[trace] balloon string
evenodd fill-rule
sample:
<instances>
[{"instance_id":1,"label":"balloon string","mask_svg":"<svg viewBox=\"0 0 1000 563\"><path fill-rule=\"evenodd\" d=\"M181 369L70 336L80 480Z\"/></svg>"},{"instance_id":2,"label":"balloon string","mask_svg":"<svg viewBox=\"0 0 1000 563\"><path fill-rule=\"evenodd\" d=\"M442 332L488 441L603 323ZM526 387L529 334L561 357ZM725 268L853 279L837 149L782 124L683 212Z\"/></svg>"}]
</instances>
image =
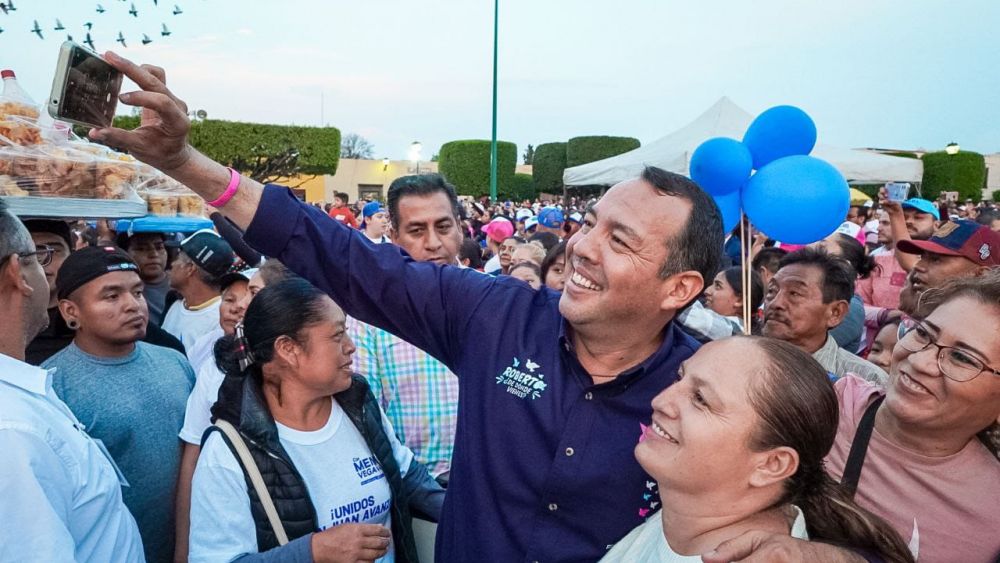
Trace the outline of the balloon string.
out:
<instances>
[{"instance_id":1,"label":"balloon string","mask_svg":"<svg viewBox=\"0 0 1000 563\"><path fill-rule=\"evenodd\" d=\"M745 335L750 335L750 301L747 297L750 286L750 270L749 255L752 249L747 240L750 230L745 215L741 210L740 219L741 257L741 277L742 285L741 296L743 327L743 331Z\"/></svg>"}]
</instances>

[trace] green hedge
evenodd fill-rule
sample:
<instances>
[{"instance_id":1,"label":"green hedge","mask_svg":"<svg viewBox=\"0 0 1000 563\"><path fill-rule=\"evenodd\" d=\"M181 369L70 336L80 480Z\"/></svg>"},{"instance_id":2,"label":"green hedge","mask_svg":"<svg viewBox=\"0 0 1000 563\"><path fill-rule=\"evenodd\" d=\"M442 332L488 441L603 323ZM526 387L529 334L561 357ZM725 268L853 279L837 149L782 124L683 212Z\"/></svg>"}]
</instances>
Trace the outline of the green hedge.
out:
<instances>
[{"instance_id":1,"label":"green hedge","mask_svg":"<svg viewBox=\"0 0 1000 563\"><path fill-rule=\"evenodd\" d=\"M567 144L566 151L566 167L572 167L600 160L621 154L639 148L641 143L638 139L627 137L599 136L584 136L570 139Z\"/></svg>"},{"instance_id":2,"label":"green hedge","mask_svg":"<svg viewBox=\"0 0 1000 563\"><path fill-rule=\"evenodd\" d=\"M527 174L515 173L510 187L502 187L498 185L498 199L503 200L522 201L526 199L533 201L537 196L537 192L534 186L532 175Z\"/></svg>"},{"instance_id":3,"label":"green hedge","mask_svg":"<svg viewBox=\"0 0 1000 563\"><path fill-rule=\"evenodd\" d=\"M335 127L317 127L289 126L236 122L217 120L193 121L188 139L193 146L214 160L228 164L238 157L248 158L259 153L270 154L279 153L292 147L300 152L299 165L303 174L335 174L339 161L341 133ZM136 116L117 116L113 122L116 127L131 129L138 127L140 118Z\"/></svg>"},{"instance_id":4,"label":"green hedge","mask_svg":"<svg viewBox=\"0 0 1000 563\"><path fill-rule=\"evenodd\" d=\"M978 153L967 151L961 151L954 155L950 155L942 151L925 154L922 159L924 168L922 186L924 198L934 201L942 191L958 191L961 201L971 198L976 201L982 200L982 190L985 185L986 177L986 170L984 156Z\"/></svg>"},{"instance_id":5,"label":"green hedge","mask_svg":"<svg viewBox=\"0 0 1000 563\"><path fill-rule=\"evenodd\" d=\"M439 172L454 186L460 195L477 197L490 194L490 162L491 144L489 140L457 140L442 145L439 154ZM517 146L513 142L497 141L497 182L498 196L515 188L515 171L517 159Z\"/></svg>"},{"instance_id":6,"label":"green hedge","mask_svg":"<svg viewBox=\"0 0 1000 563\"><path fill-rule=\"evenodd\" d=\"M566 151L567 143L559 142L540 144L535 150L532 163L532 175L536 191L550 193L561 193L563 189L563 173L566 167Z\"/></svg>"}]
</instances>

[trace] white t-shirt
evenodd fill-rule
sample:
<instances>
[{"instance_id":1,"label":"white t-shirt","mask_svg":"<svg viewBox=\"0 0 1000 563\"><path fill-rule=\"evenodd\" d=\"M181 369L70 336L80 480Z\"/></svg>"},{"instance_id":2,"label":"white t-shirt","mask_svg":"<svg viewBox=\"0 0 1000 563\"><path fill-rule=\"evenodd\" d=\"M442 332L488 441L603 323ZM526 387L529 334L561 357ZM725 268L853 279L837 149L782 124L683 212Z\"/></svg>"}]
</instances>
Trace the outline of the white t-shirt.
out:
<instances>
[{"instance_id":1,"label":"white t-shirt","mask_svg":"<svg viewBox=\"0 0 1000 563\"><path fill-rule=\"evenodd\" d=\"M500 261L498 255L495 255L489 259L484 266L483 271L488 274L501 269Z\"/></svg>"},{"instance_id":2,"label":"white t-shirt","mask_svg":"<svg viewBox=\"0 0 1000 563\"><path fill-rule=\"evenodd\" d=\"M379 524L391 529L391 495L389 486L380 466L359 431L334 400L330 418L323 428L310 432L297 431L277 423L279 439L304 481L316 512L320 530L344 523ZM256 534L245 479L237 461L217 431L209 437L201 453L193 479L191 504L190 563L229 561L243 554L257 552ZM384 411L380 418L390 439L394 456L404 477L413 457L412 452L398 441ZM394 547L391 543L388 552L379 562L390 563L394 562Z\"/></svg>"},{"instance_id":3,"label":"white t-shirt","mask_svg":"<svg viewBox=\"0 0 1000 563\"><path fill-rule=\"evenodd\" d=\"M600 563L701 563L702 559L700 555L686 556L677 554L669 545L664 535L660 510L648 517L645 523L635 528L612 548L600 561ZM791 538L809 540L804 515L797 506L792 505L796 515L790 531Z\"/></svg>"},{"instance_id":4,"label":"white t-shirt","mask_svg":"<svg viewBox=\"0 0 1000 563\"><path fill-rule=\"evenodd\" d=\"M179 435L182 441L195 445L200 445L202 436L211 424L211 408L217 400L219 389L224 378L224 374L219 370L214 360L205 362L197 373L193 389L187 400L183 425Z\"/></svg>"},{"instance_id":5,"label":"white t-shirt","mask_svg":"<svg viewBox=\"0 0 1000 563\"><path fill-rule=\"evenodd\" d=\"M192 367L196 375L200 373L205 362L210 361L214 364L214 347L217 340L225 335L223 329L218 325L210 332L205 334L198 338L194 345L186 348L188 360Z\"/></svg>"},{"instance_id":6,"label":"white t-shirt","mask_svg":"<svg viewBox=\"0 0 1000 563\"><path fill-rule=\"evenodd\" d=\"M193 348L198 339L204 335L219 327L220 317L221 298L216 298L213 303L201 309L194 311L187 309L181 300L174 302L166 314L161 328L178 338L187 349Z\"/></svg>"}]
</instances>

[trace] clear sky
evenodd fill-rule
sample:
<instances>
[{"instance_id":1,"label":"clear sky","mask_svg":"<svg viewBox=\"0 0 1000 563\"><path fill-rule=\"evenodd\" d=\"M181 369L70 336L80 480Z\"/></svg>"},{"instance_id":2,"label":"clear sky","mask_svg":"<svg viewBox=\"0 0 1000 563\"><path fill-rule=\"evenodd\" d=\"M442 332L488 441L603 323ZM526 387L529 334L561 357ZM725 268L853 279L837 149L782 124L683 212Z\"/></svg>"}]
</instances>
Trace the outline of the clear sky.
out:
<instances>
[{"instance_id":1,"label":"clear sky","mask_svg":"<svg viewBox=\"0 0 1000 563\"><path fill-rule=\"evenodd\" d=\"M753 114L777 104L797 104L813 116L822 141L834 145L940 149L951 140L983 153L1000 152L1000 0L753 0L500 0L499 137L524 147L589 134L630 135L649 142L688 122L724 94ZM134 0L139 17L128 15L130 1L100 0L107 12L96 14L96 0L15 0L17 11L0 16L0 67L15 69L23 85L41 102L49 91L59 45L69 31L80 41L90 20L98 50L114 48L129 58L166 67L170 86L194 109L205 109L211 118L303 125L327 124L366 136L375 146L375 157L405 158L411 141L422 141L426 160L447 140L490 137L492 24L493 3L488 0L278 0ZM127 49L113 42L118 31L125 33ZM38 18L45 40L29 32ZM169 38L159 36L162 22L173 32ZM139 43L143 32L155 41L146 47ZM59 16L67 31L52 31ZM175 1L184 13L172 15Z\"/></svg>"}]
</instances>

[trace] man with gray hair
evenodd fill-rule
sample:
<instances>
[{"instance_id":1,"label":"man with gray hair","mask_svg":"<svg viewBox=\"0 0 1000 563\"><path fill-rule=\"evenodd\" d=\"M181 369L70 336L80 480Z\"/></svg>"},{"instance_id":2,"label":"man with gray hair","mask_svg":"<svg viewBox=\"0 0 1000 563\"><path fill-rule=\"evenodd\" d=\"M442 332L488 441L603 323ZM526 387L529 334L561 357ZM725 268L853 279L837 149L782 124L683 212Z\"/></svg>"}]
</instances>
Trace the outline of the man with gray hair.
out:
<instances>
[{"instance_id":1,"label":"man with gray hair","mask_svg":"<svg viewBox=\"0 0 1000 563\"><path fill-rule=\"evenodd\" d=\"M52 248L37 249L24 225L0 201L0 312L7 323L0 335L0 451L5 452L0 462L0 522L0 560L124 562L145 561L136 522L122 501L120 474L101 443L87 436L85 429L52 389L52 372L24 363L25 347L48 323L49 290L43 269L52 259Z\"/></svg>"}]
</instances>

